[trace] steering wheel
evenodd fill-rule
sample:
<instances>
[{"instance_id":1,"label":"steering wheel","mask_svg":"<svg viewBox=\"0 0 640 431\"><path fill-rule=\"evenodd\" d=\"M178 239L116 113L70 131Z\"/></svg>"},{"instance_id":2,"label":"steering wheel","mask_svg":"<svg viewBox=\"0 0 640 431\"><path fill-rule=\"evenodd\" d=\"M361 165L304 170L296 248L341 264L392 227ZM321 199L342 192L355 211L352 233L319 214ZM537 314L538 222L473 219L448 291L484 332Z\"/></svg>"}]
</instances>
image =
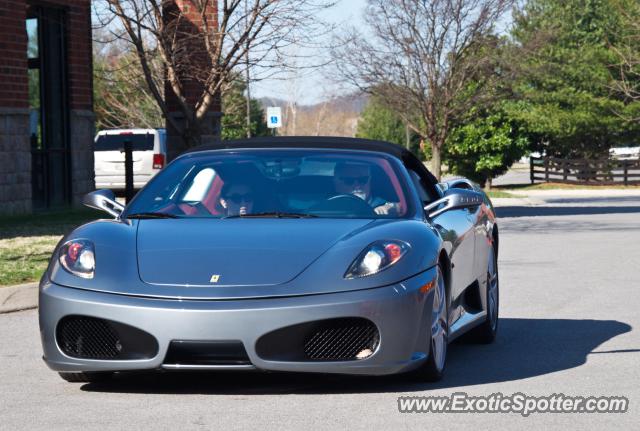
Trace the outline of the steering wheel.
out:
<instances>
[{"instance_id":1,"label":"steering wheel","mask_svg":"<svg viewBox=\"0 0 640 431\"><path fill-rule=\"evenodd\" d=\"M375 212L370 205L360 198L351 194L339 194L331 197L317 206L315 210L331 212L342 212L357 215L375 216Z\"/></svg>"}]
</instances>

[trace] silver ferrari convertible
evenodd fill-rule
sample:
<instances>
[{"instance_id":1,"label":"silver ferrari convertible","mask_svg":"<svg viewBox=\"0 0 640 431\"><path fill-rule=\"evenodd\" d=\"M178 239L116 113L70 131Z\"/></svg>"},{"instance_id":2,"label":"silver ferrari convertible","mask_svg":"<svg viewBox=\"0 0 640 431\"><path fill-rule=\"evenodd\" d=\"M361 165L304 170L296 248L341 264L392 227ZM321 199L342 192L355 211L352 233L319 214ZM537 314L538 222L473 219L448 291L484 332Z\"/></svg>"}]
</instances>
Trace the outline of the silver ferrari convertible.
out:
<instances>
[{"instance_id":1,"label":"silver ferrari convertible","mask_svg":"<svg viewBox=\"0 0 640 431\"><path fill-rule=\"evenodd\" d=\"M225 142L214 147L199 147L178 157L149 182L125 208L116 201L111 191L101 190L86 195L84 204L107 211L112 218L92 222L76 228L59 242L40 284L39 320L45 363L68 381L92 381L111 377L114 373L139 370L255 370L376 375L410 372L417 380L436 381L444 374L448 343L462 335L483 342L494 341L498 325L498 228L492 203L476 184L462 178L440 184L411 152L390 143L346 138L279 137Z\"/></svg>"}]
</instances>

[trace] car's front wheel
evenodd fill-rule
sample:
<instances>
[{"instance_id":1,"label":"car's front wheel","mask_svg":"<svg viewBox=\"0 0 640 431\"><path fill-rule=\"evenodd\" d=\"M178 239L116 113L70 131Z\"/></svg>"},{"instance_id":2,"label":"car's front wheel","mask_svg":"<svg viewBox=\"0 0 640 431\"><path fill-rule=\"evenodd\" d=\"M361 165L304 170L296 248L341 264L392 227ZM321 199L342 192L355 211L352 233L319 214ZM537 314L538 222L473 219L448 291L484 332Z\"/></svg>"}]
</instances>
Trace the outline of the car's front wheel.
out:
<instances>
[{"instance_id":1,"label":"car's front wheel","mask_svg":"<svg viewBox=\"0 0 640 431\"><path fill-rule=\"evenodd\" d=\"M449 333L448 320L449 307L445 280L441 266L437 266L437 278L435 287L431 318L430 337L430 350L428 358L424 365L416 371L418 378L425 381L434 382L440 380L443 376L446 363L446 358L448 346L448 335Z\"/></svg>"},{"instance_id":2,"label":"car's front wheel","mask_svg":"<svg viewBox=\"0 0 640 431\"><path fill-rule=\"evenodd\" d=\"M68 382L77 383L84 383L101 382L109 380L113 376L113 372L59 372L60 377Z\"/></svg>"}]
</instances>

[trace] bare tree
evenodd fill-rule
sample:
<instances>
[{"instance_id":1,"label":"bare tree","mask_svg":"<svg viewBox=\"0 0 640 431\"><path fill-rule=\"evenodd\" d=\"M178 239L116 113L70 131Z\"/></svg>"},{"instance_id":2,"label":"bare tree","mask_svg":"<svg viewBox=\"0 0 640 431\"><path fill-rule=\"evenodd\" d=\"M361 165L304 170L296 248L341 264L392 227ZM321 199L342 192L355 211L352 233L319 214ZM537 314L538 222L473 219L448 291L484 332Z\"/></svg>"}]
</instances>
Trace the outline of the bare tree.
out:
<instances>
[{"instance_id":1,"label":"bare tree","mask_svg":"<svg viewBox=\"0 0 640 431\"><path fill-rule=\"evenodd\" d=\"M503 16L512 4L513 0L369 0L366 15L369 32L365 34L352 30L342 38L342 47L334 52L339 73L359 88L379 97L395 110L414 132L431 145L434 176L441 178L441 152L455 121L477 103L481 103L485 94L484 89L491 81L493 61L481 55L487 44L496 39L490 37Z\"/></svg>"},{"instance_id":2,"label":"bare tree","mask_svg":"<svg viewBox=\"0 0 640 431\"><path fill-rule=\"evenodd\" d=\"M100 23L110 29L113 37L125 40L134 48L144 74L146 84L170 126L180 133L184 146L189 147L201 143L207 131L207 118L221 95L232 83L232 77L244 73L246 68L251 68L253 81L266 78L286 68L287 60L285 50L295 42L301 44L326 30L316 16L319 11L332 5L327 0L248 0L245 7L245 0L99 0L94 13ZM153 61L157 58L163 71L160 79L153 69ZM182 120L178 121L170 112L175 108L169 104L175 104ZM249 48L251 56L246 55ZM197 94L193 97L194 87ZM167 89L167 98L163 89Z\"/></svg>"},{"instance_id":3,"label":"bare tree","mask_svg":"<svg viewBox=\"0 0 640 431\"><path fill-rule=\"evenodd\" d=\"M316 120L315 132L315 136L320 136L321 134L323 122L325 121L325 117L327 109L327 107L331 100L330 98L325 98L321 104L320 108L317 113Z\"/></svg>"},{"instance_id":4,"label":"bare tree","mask_svg":"<svg viewBox=\"0 0 640 431\"><path fill-rule=\"evenodd\" d=\"M94 108L96 115L96 124L99 129L112 128L131 128L138 127L151 128L162 127L164 120L162 113L153 96L146 87L144 75L139 65L136 54L130 50L126 44L111 41L110 43L95 43L93 51L93 74L95 95L94 100ZM94 36L95 40L99 41L108 39L101 30L97 29ZM161 72L155 63L152 69L155 73Z\"/></svg>"},{"instance_id":5,"label":"bare tree","mask_svg":"<svg viewBox=\"0 0 640 431\"><path fill-rule=\"evenodd\" d=\"M301 97L300 78L300 72L297 68L293 67L286 75L285 89L286 99L285 115L284 134L288 136L295 136L297 132L298 105Z\"/></svg>"}]
</instances>

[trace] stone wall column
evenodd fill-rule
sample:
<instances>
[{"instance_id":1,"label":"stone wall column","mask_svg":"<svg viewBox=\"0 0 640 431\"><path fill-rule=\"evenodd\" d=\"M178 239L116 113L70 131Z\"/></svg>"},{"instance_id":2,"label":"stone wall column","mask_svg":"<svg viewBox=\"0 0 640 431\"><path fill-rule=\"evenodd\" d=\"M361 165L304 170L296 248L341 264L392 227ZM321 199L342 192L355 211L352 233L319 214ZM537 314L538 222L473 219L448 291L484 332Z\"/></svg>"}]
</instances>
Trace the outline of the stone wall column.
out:
<instances>
[{"instance_id":1,"label":"stone wall column","mask_svg":"<svg viewBox=\"0 0 640 431\"><path fill-rule=\"evenodd\" d=\"M82 198L85 194L95 190L94 155L94 147L93 142L95 134L95 115L92 111L84 110L70 110L70 134L69 141L71 156L70 155L72 181L71 186L71 192L72 204L77 206L81 204Z\"/></svg>"},{"instance_id":2,"label":"stone wall column","mask_svg":"<svg viewBox=\"0 0 640 431\"><path fill-rule=\"evenodd\" d=\"M0 108L0 214L18 214L31 212L32 208L31 161L31 150L28 136L29 124L29 109L15 108Z\"/></svg>"}]
</instances>

